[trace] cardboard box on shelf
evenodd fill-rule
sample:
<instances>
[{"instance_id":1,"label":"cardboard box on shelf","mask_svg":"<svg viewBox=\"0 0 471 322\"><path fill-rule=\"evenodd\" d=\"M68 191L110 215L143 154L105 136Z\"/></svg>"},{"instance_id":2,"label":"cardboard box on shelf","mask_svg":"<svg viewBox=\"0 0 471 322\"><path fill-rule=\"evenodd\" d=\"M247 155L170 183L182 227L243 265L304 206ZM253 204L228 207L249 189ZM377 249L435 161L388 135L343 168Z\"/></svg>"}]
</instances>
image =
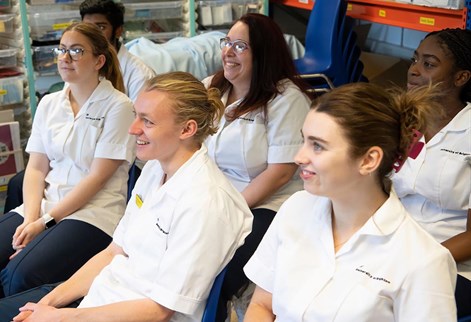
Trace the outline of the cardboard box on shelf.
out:
<instances>
[{"instance_id":1,"label":"cardboard box on shelf","mask_svg":"<svg viewBox=\"0 0 471 322\"><path fill-rule=\"evenodd\" d=\"M19 128L19 122L7 122L5 123L0 123L0 185L6 185L11 177L18 172L24 169L23 153L21 147Z\"/></svg>"},{"instance_id":2,"label":"cardboard box on shelf","mask_svg":"<svg viewBox=\"0 0 471 322\"><path fill-rule=\"evenodd\" d=\"M362 51L360 58L364 65L363 75L368 78L369 82L385 86L391 86L396 85L405 88L407 81L407 71L410 63L406 60L396 57Z\"/></svg>"}]
</instances>

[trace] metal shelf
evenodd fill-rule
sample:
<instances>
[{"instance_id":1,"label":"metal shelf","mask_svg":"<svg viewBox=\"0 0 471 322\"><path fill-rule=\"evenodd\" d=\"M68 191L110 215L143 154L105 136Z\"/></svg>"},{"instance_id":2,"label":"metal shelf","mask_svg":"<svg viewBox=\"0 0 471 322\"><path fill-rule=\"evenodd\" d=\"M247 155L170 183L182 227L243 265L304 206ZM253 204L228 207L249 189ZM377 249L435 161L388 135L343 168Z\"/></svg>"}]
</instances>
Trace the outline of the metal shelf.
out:
<instances>
[{"instance_id":1,"label":"metal shelf","mask_svg":"<svg viewBox=\"0 0 471 322\"><path fill-rule=\"evenodd\" d=\"M389 25L428 32L448 28L466 28L466 22L468 10L466 7L462 9L452 9L429 7L397 2L389 0L348 0L347 15L357 19L369 21ZM311 10L313 6L313 1L299 0L271 0L271 2L299 8Z\"/></svg>"}]
</instances>

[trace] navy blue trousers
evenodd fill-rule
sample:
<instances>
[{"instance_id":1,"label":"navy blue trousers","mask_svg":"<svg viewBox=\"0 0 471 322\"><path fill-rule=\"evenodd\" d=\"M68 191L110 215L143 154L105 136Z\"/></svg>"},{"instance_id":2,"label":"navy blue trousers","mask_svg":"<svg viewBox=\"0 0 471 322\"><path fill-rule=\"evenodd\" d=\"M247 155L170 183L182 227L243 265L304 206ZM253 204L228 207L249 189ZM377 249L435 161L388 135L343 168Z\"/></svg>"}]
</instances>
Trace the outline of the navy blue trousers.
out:
<instances>
[{"instance_id":1,"label":"navy blue trousers","mask_svg":"<svg viewBox=\"0 0 471 322\"><path fill-rule=\"evenodd\" d=\"M109 235L92 225L78 220L63 220L53 227L42 232L11 260L7 259L15 252L11 245L13 235L16 229L23 221L23 217L13 211L0 216L0 279L2 287L0 291L0 298L18 293L41 285L59 282L67 279L93 256L108 246L112 239Z\"/></svg>"},{"instance_id":2,"label":"navy blue trousers","mask_svg":"<svg viewBox=\"0 0 471 322\"><path fill-rule=\"evenodd\" d=\"M236 252L232 260L229 262L228 267L222 287L216 315L216 321L225 321L227 314L227 302L231 300L233 295L240 296L241 294L249 284L249 280L243 271L243 268L255 251L261 241L272 221L276 213L276 212L268 209L261 208L257 209L251 209L253 216L253 224L251 233L246 238L244 243Z\"/></svg>"},{"instance_id":3,"label":"navy blue trousers","mask_svg":"<svg viewBox=\"0 0 471 322\"><path fill-rule=\"evenodd\" d=\"M25 171L23 170L14 175L8 182L6 200L5 198L4 212L5 214L9 212L15 208L23 204L23 200L22 189Z\"/></svg>"},{"instance_id":4,"label":"navy blue trousers","mask_svg":"<svg viewBox=\"0 0 471 322\"><path fill-rule=\"evenodd\" d=\"M36 303L43 297L53 290L57 286L61 283L49 284L34 288L14 295L4 299L0 299L0 321L11 321L19 312L19 308L30 302ZM80 303L82 299L78 299L78 300L71 303L66 307L72 308L76 308Z\"/></svg>"}]
</instances>

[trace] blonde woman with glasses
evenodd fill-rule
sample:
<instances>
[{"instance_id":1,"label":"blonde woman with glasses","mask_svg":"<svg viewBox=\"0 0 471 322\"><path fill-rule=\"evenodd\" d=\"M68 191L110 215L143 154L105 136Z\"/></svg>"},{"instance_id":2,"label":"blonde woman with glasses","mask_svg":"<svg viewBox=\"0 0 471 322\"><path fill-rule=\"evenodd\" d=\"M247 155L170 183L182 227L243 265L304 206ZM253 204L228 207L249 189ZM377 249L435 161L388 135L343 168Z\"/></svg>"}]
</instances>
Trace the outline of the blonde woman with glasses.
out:
<instances>
[{"instance_id":1,"label":"blonde woman with glasses","mask_svg":"<svg viewBox=\"0 0 471 322\"><path fill-rule=\"evenodd\" d=\"M64 32L58 47L54 49L59 73L66 84L62 91L46 95L38 105L26 151L30 154L23 186L24 203L10 212L0 217L0 275L2 286L0 297L8 296L42 284L65 280L91 257L108 246L111 240L111 235L124 212L126 201L128 170L134 159L134 139L126 132L134 117L132 102L123 92L124 88L116 53L103 34L94 24L79 23L70 26Z\"/></svg>"}]
</instances>

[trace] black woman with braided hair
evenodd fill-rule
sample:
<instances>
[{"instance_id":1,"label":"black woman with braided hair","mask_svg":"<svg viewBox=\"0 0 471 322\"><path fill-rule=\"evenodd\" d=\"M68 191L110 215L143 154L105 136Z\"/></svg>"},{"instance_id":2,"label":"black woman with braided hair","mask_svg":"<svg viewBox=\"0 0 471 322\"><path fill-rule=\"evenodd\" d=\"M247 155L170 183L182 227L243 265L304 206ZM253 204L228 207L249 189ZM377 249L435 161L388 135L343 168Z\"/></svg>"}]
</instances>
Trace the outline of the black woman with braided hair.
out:
<instances>
[{"instance_id":1,"label":"black woman with braided hair","mask_svg":"<svg viewBox=\"0 0 471 322\"><path fill-rule=\"evenodd\" d=\"M406 208L421 226L430 233L450 251L457 263L458 271L457 285L455 294L458 308L458 317L471 315L471 132L471 31L462 29L446 29L429 33L416 49L408 73L408 89L429 84L438 84L443 94L439 104L443 107L443 115L438 123L428 127L423 139L425 146L415 160L408 157L401 171L394 175L393 182L397 193Z\"/></svg>"}]
</instances>

